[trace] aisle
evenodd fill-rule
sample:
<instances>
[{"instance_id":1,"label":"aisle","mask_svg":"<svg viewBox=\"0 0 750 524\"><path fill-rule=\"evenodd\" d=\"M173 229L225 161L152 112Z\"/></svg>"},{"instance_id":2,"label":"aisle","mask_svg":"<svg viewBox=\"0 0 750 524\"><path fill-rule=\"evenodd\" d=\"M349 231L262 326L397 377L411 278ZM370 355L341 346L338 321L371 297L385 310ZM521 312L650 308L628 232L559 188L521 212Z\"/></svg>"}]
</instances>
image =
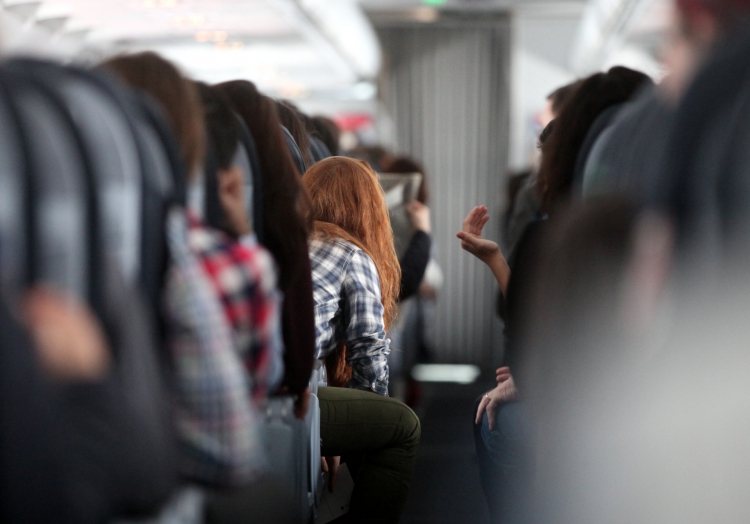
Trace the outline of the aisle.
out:
<instances>
[{"instance_id":1,"label":"aisle","mask_svg":"<svg viewBox=\"0 0 750 524\"><path fill-rule=\"evenodd\" d=\"M479 482L470 418L474 399L492 387L492 383L483 382L470 385L444 384L425 384L423 402L415 409L422 423L422 439L409 500L401 520L402 524L487 524L489 520L485 503Z\"/></svg>"}]
</instances>

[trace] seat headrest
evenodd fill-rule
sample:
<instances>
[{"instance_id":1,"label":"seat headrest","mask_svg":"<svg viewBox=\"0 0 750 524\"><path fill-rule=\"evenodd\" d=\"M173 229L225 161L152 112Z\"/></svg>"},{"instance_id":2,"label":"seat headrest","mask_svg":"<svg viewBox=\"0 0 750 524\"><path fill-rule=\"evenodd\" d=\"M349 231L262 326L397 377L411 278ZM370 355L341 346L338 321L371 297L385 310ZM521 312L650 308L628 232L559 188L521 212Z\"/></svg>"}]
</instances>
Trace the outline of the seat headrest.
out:
<instances>
[{"instance_id":1,"label":"seat headrest","mask_svg":"<svg viewBox=\"0 0 750 524\"><path fill-rule=\"evenodd\" d=\"M284 126L282 124L281 128L282 127L290 154L291 154L297 168L298 168L300 175L304 175L306 169L302 154L297 144L289 130Z\"/></svg>"}]
</instances>

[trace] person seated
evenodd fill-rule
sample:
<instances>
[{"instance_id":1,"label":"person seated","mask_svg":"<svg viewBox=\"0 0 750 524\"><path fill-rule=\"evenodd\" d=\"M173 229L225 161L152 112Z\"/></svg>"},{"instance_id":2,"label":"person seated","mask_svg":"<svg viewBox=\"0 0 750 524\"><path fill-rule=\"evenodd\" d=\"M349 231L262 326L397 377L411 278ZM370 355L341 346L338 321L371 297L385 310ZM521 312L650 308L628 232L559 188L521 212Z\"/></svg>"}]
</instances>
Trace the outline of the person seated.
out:
<instances>
[{"instance_id":1,"label":"person seated","mask_svg":"<svg viewBox=\"0 0 750 524\"><path fill-rule=\"evenodd\" d=\"M309 200L300 183L300 175L288 150L275 102L258 91L255 85L248 81L236 80L213 86L226 95L233 109L244 121L255 143L260 167L260 188L254 188L261 193L262 223L254 225L259 242L271 252L278 268L279 288L283 294L282 315L282 336L285 349L284 356L285 373L281 388L287 393L296 397L295 415L304 418L308 408L310 396L308 387L313 368L315 345L315 325L309 250L307 238L309 227Z\"/></svg>"},{"instance_id":2,"label":"person seated","mask_svg":"<svg viewBox=\"0 0 750 524\"><path fill-rule=\"evenodd\" d=\"M331 476L331 488L335 482L340 457L344 456L355 482L349 513L351 522L397 522L407 497L420 437L420 423L414 412L401 402L387 397L389 374L387 359L390 349L386 333L396 314L400 275L386 203L377 175L366 162L342 157L332 157L312 165L302 181L310 196L314 223L310 246L316 321L316 357L326 363L319 394L321 417L321 451Z\"/></svg>"},{"instance_id":3,"label":"person seated","mask_svg":"<svg viewBox=\"0 0 750 524\"><path fill-rule=\"evenodd\" d=\"M259 398L273 385L272 368L264 363L264 359L280 352L276 334L278 302L272 263L269 256L257 246L243 244L223 232L205 226L196 212L175 208L168 214L166 226L170 258L164 291L164 320L166 325L168 354L174 373L177 428L182 450L180 472L187 481L218 487L244 485L265 467L253 398ZM177 139L188 172L179 174L192 189L199 183L197 173L203 163L205 134L203 110L194 84L183 76L174 65L152 52L114 57L102 66L118 75L125 83L150 95L160 104ZM239 238L249 232L242 185L230 166L219 173L219 195L230 230ZM227 167L226 156L220 153L221 164Z\"/></svg>"},{"instance_id":4,"label":"person seated","mask_svg":"<svg viewBox=\"0 0 750 524\"><path fill-rule=\"evenodd\" d=\"M314 161L312 154L312 148L309 134L304 117L300 111L291 102L284 100L276 100L276 107L282 125L289 131L298 147L302 156L302 160L306 168L312 165ZM299 175L305 175L303 170Z\"/></svg>"},{"instance_id":5,"label":"person seated","mask_svg":"<svg viewBox=\"0 0 750 524\"><path fill-rule=\"evenodd\" d=\"M59 415L63 408L64 385L84 386L101 382L112 369L111 351L102 324L87 305L70 293L54 289L42 284L37 284L25 292L18 311L11 311L5 294L0 297L0 396L3 400L0 406L0 463L0 521L32 523L55 522L66 523L95 522L108 516L85 507L90 498L80 496L79 483L74 479L88 458L72 452L65 442L71 439L69 421Z\"/></svg>"},{"instance_id":6,"label":"person seated","mask_svg":"<svg viewBox=\"0 0 750 524\"><path fill-rule=\"evenodd\" d=\"M204 265L218 289L224 289L221 298L233 329L237 348L252 379L251 386L254 399L258 402L277 390L283 376L283 345L281 338L279 313L281 301L273 258L265 248L259 245L253 232L245 202L245 183L242 167L232 163L239 146L240 130L238 122L225 95L220 91L205 84L196 84L203 107L207 139L216 167L216 173L205 172L204 177L215 177L217 194L223 216L224 230L230 239L215 231L216 245L226 248L204 257ZM205 249L206 231L194 220L195 235L190 235L197 251ZM226 266L226 255L236 263ZM227 286L234 276L235 287ZM240 240L232 243L231 238Z\"/></svg>"}]
</instances>

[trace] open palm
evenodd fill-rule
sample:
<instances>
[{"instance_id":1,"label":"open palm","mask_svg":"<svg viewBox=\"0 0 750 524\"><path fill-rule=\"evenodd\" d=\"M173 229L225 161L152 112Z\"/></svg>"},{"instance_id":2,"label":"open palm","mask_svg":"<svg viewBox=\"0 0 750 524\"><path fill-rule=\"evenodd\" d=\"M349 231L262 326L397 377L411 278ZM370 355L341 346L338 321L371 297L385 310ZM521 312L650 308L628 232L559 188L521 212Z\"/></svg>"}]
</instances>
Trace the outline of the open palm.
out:
<instances>
[{"instance_id":1,"label":"open palm","mask_svg":"<svg viewBox=\"0 0 750 524\"><path fill-rule=\"evenodd\" d=\"M498 254L500 250L498 244L490 240L482 238L482 231L484 226L490 218L486 206L477 206L468 214L462 225L462 231L456 235L461 241L461 247L481 260L486 263L489 259Z\"/></svg>"}]
</instances>

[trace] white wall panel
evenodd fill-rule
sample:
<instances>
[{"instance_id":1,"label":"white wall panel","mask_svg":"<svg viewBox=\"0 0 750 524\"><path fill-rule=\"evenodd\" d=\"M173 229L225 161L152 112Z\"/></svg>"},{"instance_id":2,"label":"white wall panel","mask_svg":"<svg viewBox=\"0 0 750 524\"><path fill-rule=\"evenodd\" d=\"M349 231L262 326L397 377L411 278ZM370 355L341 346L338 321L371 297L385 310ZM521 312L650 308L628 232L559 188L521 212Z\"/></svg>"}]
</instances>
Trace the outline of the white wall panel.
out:
<instances>
[{"instance_id":1,"label":"white wall panel","mask_svg":"<svg viewBox=\"0 0 750 524\"><path fill-rule=\"evenodd\" d=\"M502 349L502 326L495 316L496 285L490 271L461 249L455 236L464 217L474 205L485 204L489 207L492 218L486 228L488 237L498 239L501 209L501 199L507 162L509 85L509 22L505 16L483 14L455 17L444 15L434 24L379 27L384 55L384 69L380 95L395 125L394 150L412 155L423 162L427 170L437 258L446 275L445 285L440 295L436 323L430 327L436 334L438 362L473 363L489 367L498 363Z\"/></svg>"}]
</instances>

